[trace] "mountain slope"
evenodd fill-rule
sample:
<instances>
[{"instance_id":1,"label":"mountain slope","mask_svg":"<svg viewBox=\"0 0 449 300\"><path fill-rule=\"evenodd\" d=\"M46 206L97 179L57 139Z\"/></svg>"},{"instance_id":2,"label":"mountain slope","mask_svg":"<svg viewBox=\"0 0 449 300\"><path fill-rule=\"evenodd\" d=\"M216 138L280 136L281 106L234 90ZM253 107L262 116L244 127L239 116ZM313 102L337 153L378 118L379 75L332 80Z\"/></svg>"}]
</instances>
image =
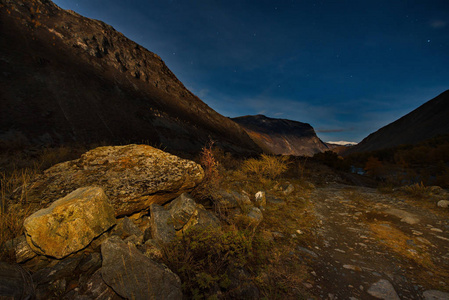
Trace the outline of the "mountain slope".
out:
<instances>
[{"instance_id":1,"label":"mountain slope","mask_svg":"<svg viewBox=\"0 0 449 300\"><path fill-rule=\"evenodd\" d=\"M69 143L81 143L104 142L114 143L145 142L181 152L197 152L211 138L224 148L237 153L253 153L260 152L259 148L237 124L217 113L186 89L158 56L135 43L103 22L86 18L71 11L66 11L47 0L36 0L20 1L0 0L0 112L0 146L6 147L17 142L33 145L51 145Z\"/></svg>"},{"instance_id":2,"label":"mountain slope","mask_svg":"<svg viewBox=\"0 0 449 300\"><path fill-rule=\"evenodd\" d=\"M244 116L231 119L243 127L254 141L263 149L274 154L295 155L312 155L316 153L328 150L328 147L317 137L313 127L306 123L299 122L285 119L279 119L271 118L261 115L254 116Z\"/></svg>"},{"instance_id":3,"label":"mountain slope","mask_svg":"<svg viewBox=\"0 0 449 300\"><path fill-rule=\"evenodd\" d=\"M449 134L449 90L448 90L427 102L403 117L371 134L357 145L352 147L345 153L349 153L371 151L397 146L403 144L414 144L433 137L444 134Z\"/></svg>"}]
</instances>

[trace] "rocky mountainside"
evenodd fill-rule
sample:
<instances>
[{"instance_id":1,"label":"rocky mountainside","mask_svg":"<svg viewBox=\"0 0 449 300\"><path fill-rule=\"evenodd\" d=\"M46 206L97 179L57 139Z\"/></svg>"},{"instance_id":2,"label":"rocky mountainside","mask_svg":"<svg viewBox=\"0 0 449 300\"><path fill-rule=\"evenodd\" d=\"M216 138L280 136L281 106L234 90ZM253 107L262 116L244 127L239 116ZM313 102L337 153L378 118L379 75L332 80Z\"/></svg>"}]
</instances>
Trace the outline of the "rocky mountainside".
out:
<instances>
[{"instance_id":1,"label":"rocky mountainside","mask_svg":"<svg viewBox=\"0 0 449 300\"><path fill-rule=\"evenodd\" d=\"M211 138L224 148L237 153L255 153L261 151L238 125L214 111L184 87L158 56L130 40L103 22L86 18L72 11L63 10L48 0L27 0L20 1L0 0L0 133L0 147L19 144L44 145L102 142L114 143L145 142L181 152L197 152Z\"/></svg>"},{"instance_id":2,"label":"rocky mountainside","mask_svg":"<svg viewBox=\"0 0 449 300\"><path fill-rule=\"evenodd\" d=\"M439 135L449 134L449 89L401 118L371 134L357 145L352 147L345 153L349 153L371 151L394 147L403 144L414 144Z\"/></svg>"},{"instance_id":3,"label":"rocky mountainside","mask_svg":"<svg viewBox=\"0 0 449 300\"><path fill-rule=\"evenodd\" d=\"M276 154L293 155L312 155L316 153L328 150L327 145L318 138L312 126L306 123L284 119L280 119L270 118L263 115L257 115L255 116L244 116L231 119L243 127L250 136L264 151Z\"/></svg>"}]
</instances>

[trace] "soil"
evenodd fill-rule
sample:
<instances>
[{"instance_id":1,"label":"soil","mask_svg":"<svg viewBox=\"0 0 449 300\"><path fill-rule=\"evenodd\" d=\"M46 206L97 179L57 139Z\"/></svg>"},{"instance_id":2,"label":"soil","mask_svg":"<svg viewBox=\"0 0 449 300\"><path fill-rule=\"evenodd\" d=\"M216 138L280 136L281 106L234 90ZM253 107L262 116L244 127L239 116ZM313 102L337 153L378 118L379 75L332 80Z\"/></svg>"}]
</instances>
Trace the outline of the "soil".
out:
<instances>
[{"instance_id":1,"label":"soil","mask_svg":"<svg viewBox=\"0 0 449 300\"><path fill-rule=\"evenodd\" d=\"M397 194L383 194L373 188L349 186L338 184L332 184L325 187L316 188L310 195L310 199L318 225L311 229L315 237L313 243L304 238L304 245L297 250L303 252L305 261L310 269L310 279L303 283L309 294L321 299L377 299L368 291L372 285L382 279L391 283L394 291L386 289L384 299L395 299L393 294L395 290L400 299L424 299L423 293L428 290L437 290L449 293L449 210L437 207L435 202L408 199Z\"/></svg>"}]
</instances>

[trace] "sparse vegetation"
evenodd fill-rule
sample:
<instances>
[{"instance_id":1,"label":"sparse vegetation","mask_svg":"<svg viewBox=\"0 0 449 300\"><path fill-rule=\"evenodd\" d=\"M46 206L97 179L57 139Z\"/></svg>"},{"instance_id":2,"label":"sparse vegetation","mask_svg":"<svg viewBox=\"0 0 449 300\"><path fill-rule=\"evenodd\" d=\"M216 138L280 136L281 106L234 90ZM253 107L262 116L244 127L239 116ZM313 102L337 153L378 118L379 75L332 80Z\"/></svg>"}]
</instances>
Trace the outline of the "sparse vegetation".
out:
<instances>
[{"instance_id":1,"label":"sparse vegetation","mask_svg":"<svg viewBox=\"0 0 449 300\"><path fill-rule=\"evenodd\" d=\"M232 226L224 228L208 228L191 230L169 245L164 248L164 262L181 277L183 284L183 291L187 297L195 299L205 299L216 294L220 290L225 292L233 287L230 286L236 284L232 277L236 271L243 269L255 269L261 266L266 258L268 251L267 243L262 239L248 231L241 231ZM250 278L246 279L250 282Z\"/></svg>"},{"instance_id":2,"label":"sparse vegetation","mask_svg":"<svg viewBox=\"0 0 449 300\"><path fill-rule=\"evenodd\" d=\"M415 198L426 199L430 197L432 193L430 187L425 186L421 181L420 183L416 183L411 185L402 187L401 190L402 191L408 195L409 195Z\"/></svg>"}]
</instances>

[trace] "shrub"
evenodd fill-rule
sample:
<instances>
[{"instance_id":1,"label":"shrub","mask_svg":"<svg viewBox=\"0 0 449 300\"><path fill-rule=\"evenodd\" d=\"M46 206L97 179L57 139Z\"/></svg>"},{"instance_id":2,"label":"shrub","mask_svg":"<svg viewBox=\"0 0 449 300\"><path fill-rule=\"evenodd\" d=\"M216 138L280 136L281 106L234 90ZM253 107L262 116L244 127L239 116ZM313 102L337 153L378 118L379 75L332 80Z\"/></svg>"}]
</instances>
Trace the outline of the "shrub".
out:
<instances>
[{"instance_id":1,"label":"shrub","mask_svg":"<svg viewBox=\"0 0 449 300\"><path fill-rule=\"evenodd\" d=\"M431 195L431 189L430 187L426 187L422 182L420 183L416 183L412 185L406 186L401 188L402 191L409 195L413 197L418 198L430 197Z\"/></svg>"},{"instance_id":2,"label":"shrub","mask_svg":"<svg viewBox=\"0 0 449 300\"><path fill-rule=\"evenodd\" d=\"M195 198L201 202L203 202L211 199L220 186L221 180L220 170L219 169L220 165L215 157L213 148L214 142L210 141L204 148L203 146L200 156L199 161L202 166L204 170L205 174L203 181L196 187L192 194Z\"/></svg>"}]
</instances>

